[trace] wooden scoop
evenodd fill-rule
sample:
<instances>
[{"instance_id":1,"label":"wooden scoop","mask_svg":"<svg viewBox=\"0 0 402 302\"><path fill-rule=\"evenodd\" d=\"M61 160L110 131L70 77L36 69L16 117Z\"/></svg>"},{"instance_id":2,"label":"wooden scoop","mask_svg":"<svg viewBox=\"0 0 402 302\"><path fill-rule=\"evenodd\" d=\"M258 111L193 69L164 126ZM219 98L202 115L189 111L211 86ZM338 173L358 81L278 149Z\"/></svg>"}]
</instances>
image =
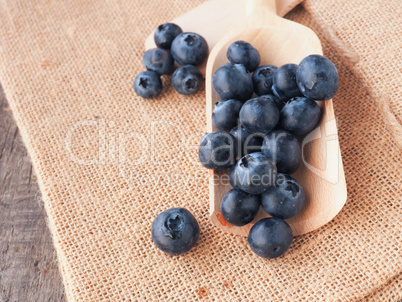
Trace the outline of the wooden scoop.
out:
<instances>
[{"instance_id":1,"label":"wooden scoop","mask_svg":"<svg viewBox=\"0 0 402 302\"><path fill-rule=\"evenodd\" d=\"M220 101L212 87L212 76L219 67L227 63L226 53L230 44L238 40L248 41L261 53L261 65L269 64L279 66L288 63L299 64L302 59L311 54L322 54L321 44L315 33L310 29L297 23L278 17L275 12L276 8L275 0L247 0L247 16L244 22L219 41L212 50L207 63L206 72L207 132L216 131L212 123L212 111L215 103ZM337 130L332 100L323 102L316 102L323 108L323 118L317 129L300 141L303 153L302 163L298 171L292 176L300 182L304 189L306 196L306 202L300 213L286 221L291 225L294 235L304 234L322 226L331 220L341 209L346 202L347 194L343 167L337 134ZM261 208L259 213L252 223L242 227L235 227L226 222L220 212L220 203L223 197L231 188L227 180L227 171L215 172L211 170L210 177L216 181L211 181L210 188L210 210L211 218L214 224L225 231L235 234L246 236L253 224L262 218L269 217Z\"/></svg>"}]
</instances>

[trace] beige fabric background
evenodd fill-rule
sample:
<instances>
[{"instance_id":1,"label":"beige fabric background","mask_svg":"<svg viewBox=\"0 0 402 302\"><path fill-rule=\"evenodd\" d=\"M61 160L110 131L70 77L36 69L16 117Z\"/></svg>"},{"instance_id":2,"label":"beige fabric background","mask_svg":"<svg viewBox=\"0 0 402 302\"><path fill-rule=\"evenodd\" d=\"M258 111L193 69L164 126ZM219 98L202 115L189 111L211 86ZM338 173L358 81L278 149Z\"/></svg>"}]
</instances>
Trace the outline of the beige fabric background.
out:
<instances>
[{"instance_id":1,"label":"beige fabric background","mask_svg":"<svg viewBox=\"0 0 402 302\"><path fill-rule=\"evenodd\" d=\"M335 219L320 229L295 239L289 252L280 258L268 261L255 256L247 245L246 239L225 234L208 221L208 173L197 164L196 144L205 130L204 89L194 96L186 97L175 93L167 76L163 95L155 100L142 100L132 90L133 79L142 69L143 40L159 24L175 17L202 2L181 0L119 0L115 1L5 0L0 3L0 80L31 156L40 184L69 301L251 301L397 301L401 298L401 231L402 227L400 127L401 115L401 27L399 2L329 0L324 2L312 0L292 12L288 18L312 27L322 38L325 54L338 65L341 82L334 104L339 126L339 136L348 187L348 202ZM170 257L157 250L151 241L150 230L152 220L160 211L175 206L185 206L195 215L201 226L200 240L192 251L180 257Z\"/></svg>"}]
</instances>

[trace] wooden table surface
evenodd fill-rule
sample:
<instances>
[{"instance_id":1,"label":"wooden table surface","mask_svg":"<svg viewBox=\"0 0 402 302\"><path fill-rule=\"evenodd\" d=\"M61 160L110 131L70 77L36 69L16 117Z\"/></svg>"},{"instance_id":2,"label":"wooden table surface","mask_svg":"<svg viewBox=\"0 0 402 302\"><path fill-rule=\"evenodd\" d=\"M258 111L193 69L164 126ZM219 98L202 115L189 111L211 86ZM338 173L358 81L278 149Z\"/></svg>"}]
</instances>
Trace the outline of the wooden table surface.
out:
<instances>
[{"instance_id":1,"label":"wooden table surface","mask_svg":"<svg viewBox=\"0 0 402 302\"><path fill-rule=\"evenodd\" d=\"M52 242L51 236L46 224L46 215L40 193L32 167L31 161L20 135L3 92L0 87L0 258L0 302L23 302L66 301L62 281L58 270L56 254Z\"/></svg>"}]
</instances>

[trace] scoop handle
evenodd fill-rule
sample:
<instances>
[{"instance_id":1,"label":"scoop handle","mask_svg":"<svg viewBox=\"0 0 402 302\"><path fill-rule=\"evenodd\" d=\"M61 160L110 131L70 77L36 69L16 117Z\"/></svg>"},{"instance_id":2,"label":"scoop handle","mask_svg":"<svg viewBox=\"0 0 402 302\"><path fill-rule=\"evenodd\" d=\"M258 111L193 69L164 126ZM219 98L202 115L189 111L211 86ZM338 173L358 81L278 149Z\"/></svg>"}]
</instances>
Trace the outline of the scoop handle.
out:
<instances>
[{"instance_id":1,"label":"scoop handle","mask_svg":"<svg viewBox=\"0 0 402 302\"><path fill-rule=\"evenodd\" d=\"M276 14L276 0L247 0L246 5L246 16L250 16L259 14L262 10L267 10L271 12Z\"/></svg>"}]
</instances>

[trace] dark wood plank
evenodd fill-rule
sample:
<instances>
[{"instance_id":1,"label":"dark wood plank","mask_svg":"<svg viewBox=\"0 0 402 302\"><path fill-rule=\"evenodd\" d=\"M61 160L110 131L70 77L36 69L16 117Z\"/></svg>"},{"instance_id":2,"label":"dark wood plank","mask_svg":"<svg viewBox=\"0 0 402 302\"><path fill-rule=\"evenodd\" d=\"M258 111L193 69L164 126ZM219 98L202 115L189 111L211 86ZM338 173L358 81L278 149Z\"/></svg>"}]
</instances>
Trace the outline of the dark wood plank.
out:
<instances>
[{"instance_id":1,"label":"dark wood plank","mask_svg":"<svg viewBox=\"0 0 402 302\"><path fill-rule=\"evenodd\" d=\"M50 234L46 224L46 215L38 186L32 168L30 158L24 145L1 88L0 89L0 301L20 302L65 301L64 290L57 266L57 260Z\"/></svg>"}]
</instances>

